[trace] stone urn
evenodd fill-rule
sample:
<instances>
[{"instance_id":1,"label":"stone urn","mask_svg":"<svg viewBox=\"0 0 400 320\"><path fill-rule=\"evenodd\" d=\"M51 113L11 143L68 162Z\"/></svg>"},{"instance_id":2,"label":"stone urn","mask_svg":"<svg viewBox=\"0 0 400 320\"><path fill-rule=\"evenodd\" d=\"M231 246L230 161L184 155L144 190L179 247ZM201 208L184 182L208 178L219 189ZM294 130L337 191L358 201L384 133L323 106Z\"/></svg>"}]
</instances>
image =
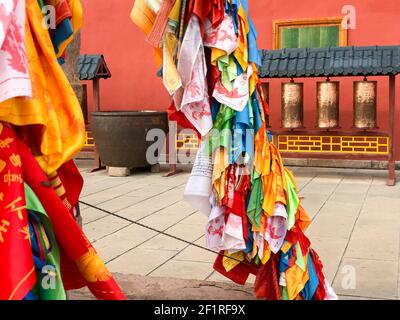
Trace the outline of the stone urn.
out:
<instances>
[{"instance_id":1,"label":"stone urn","mask_svg":"<svg viewBox=\"0 0 400 320\"><path fill-rule=\"evenodd\" d=\"M107 166L108 174L112 176L126 176L130 174L130 170L134 168L152 167L153 169L159 167L158 163L154 163L154 157L152 160L153 163L149 163L146 154L147 150L155 141L146 141L147 133L152 129L160 129L164 132L163 143L165 143L165 139L168 128L168 119L167 112L147 111L106 111L104 112L93 112L92 117L91 126L97 151L103 164Z\"/></svg>"}]
</instances>

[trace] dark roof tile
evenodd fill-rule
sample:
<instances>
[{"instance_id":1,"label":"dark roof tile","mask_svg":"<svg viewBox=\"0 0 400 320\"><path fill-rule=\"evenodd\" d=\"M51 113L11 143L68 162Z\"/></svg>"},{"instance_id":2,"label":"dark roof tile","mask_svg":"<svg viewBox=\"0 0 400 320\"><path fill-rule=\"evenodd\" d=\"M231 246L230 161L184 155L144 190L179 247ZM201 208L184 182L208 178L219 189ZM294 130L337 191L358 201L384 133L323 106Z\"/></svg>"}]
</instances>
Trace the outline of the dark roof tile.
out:
<instances>
[{"instance_id":1,"label":"dark roof tile","mask_svg":"<svg viewBox=\"0 0 400 320\"><path fill-rule=\"evenodd\" d=\"M400 46L368 46L356 47L351 46L347 47L314 48L270 50L272 51L263 50L262 55L263 63L260 69L260 77L265 78L310 77L353 76L362 75L366 76L371 75L395 75L400 73Z\"/></svg>"},{"instance_id":2,"label":"dark roof tile","mask_svg":"<svg viewBox=\"0 0 400 320\"><path fill-rule=\"evenodd\" d=\"M101 78L106 79L111 77L111 74L105 61L103 55L81 55L78 62L78 73L80 80L92 80L96 78Z\"/></svg>"}]
</instances>

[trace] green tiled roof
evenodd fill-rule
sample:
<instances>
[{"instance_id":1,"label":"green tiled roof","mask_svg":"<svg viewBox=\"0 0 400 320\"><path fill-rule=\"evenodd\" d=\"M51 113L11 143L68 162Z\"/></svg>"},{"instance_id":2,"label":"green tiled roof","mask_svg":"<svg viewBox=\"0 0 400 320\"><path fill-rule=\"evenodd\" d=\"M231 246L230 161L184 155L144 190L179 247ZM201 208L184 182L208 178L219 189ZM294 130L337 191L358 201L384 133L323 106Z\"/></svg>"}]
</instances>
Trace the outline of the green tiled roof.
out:
<instances>
[{"instance_id":1,"label":"green tiled roof","mask_svg":"<svg viewBox=\"0 0 400 320\"><path fill-rule=\"evenodd\" d=\"M267 50L262 50L262 66L259 71L260 78L324 77L345 76L370 76L395 75L400 73L400 46L379 46L357 47L350 46L350 47L310 48L297 49Z\"/></svg>"},{"instance_id":2,"label":"green tiled roof","mask_svg":"<svg viewBox=\"0 0 400 320\"><path fill-rule=\"evenodd\" d=\"M96 78L101 78L106 79L111 77L111 74L107 66L103 55L85 55L80 56L78 63L78 72L80 80L92 80Z\"/></svg>"}]
</instances>

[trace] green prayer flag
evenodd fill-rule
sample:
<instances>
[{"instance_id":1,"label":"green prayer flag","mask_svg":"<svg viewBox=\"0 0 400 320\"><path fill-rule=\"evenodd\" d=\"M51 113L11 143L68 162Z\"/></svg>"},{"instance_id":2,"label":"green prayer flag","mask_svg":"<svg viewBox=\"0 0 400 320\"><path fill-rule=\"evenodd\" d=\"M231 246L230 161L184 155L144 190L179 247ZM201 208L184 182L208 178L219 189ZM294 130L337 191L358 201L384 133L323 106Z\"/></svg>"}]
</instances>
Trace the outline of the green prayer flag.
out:
<instances>
[{"instance_id":1,"label":"green prayer flag","mask_svg":"<svg viewBox=\"0 0 400 320\"><path fill-rule=\"evenodd\" d=\"M206 153L211 154L219 147L223 146L229 150L231 148L232 136L231 128L232 126L232 119L236 116L236 111L227 106L222 104L219 110L216 118L214 124L213 129L209 133L207 137Z\"/></svg>"},{"instance_id":2,"label":"green prayer flag","mask_svg":"<svg viewBox=\"0 0 400 320\"><path fill-rule=\"evenodd\" d=\"M304 271L306 270L306 266L304 260L304 256L303 258L301 247L299 242L297 242L296 247L296 262L295 262L297 266L298 266Z\"/></svg>"},{"instance_id":3,"label":"green prayer flag","mask_svg":"<svg viewBox=\"0 0 400 320\"><path fill-rule=\"evenodd\" d=\"M282 300L289 300L289 299L286 286L284 287L282 287Z\"/></svg>"},{"instance_id":4,"label":"green prayer flag","mask_svg":"<svg viewBox=\"0 0 400 320\"><path fill-rule=\"evenodd\" d=\"M33 211L37 214L46 229L47 235L51 242L51 251L45 258L46 265L41 272L37 271L36 274L38 279L35 288L31 291L42 300L66 300L66 295L61 277L60 260L60 254L59 249L53 229L50 221L40 201L30 187L26 184L24 184L27 208L28 210ZM44 244L44 239L41 237L40 241Z\"/></svg>"},{"instance_id":5,"label":"green prayer flag","mask_svg":"<svg viewBox=\"0 0 400 320\"><path fill-rule=\"evenodd\" d=\"M287 203L286 208L288 216L288 230L289 230L294 226L295 222L295 218L299 204L300 201L296 191L296 189L286 171L285 174L288 194L287 195Z\"/></svg>"},{"instance_id":6,"label":"green prayer flag","mask_svg":"<svg viewBox=\"0 0 400 320\"><path fill-rule=\"evenodd\" d=\"M259 173L257 178L253 180L252 185L251 192L248 204L247 211L247 215L252 224L256 225L257 227L261 227L261 223L262 213L263 212L262 207L263 199L264 199L262 187L262 181L260 176Z\"/></svg>"},{"instance_id":7,"label":"green prayer flag","mask_svg":"<svg viewBox=\"0 0 400 320\"><path fill-rule=\"evenodd\" d=\"M226 89L228 90L232 90L233 88L233 82L237 77L237 66L235 61L233 57L231 56L226 55L221 57L217 60L218 62L218 67L221 72L221 82Z\"/></svg>"}]
</instances>

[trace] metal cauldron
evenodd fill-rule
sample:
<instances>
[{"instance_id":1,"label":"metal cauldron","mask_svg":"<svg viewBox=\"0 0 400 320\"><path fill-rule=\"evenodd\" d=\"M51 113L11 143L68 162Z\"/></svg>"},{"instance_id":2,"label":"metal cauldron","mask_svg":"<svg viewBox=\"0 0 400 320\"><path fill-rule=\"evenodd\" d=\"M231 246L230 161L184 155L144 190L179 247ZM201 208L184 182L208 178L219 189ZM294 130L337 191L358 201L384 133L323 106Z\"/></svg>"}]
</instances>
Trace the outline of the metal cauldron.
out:
<instances>
[{"instance_id":1,"label":"metal cauldron","mask_svg":"<svg viewBox=\"0 0 400 320\"><path fill-rule=\"evenodd\" d=\"M354 91L353 114L353 123L355 128L364 129L373 129L377 127L377 81L369 81L366 80L362 81L358 81L354 82Z\"/></svg>"},{"instance_id":2,"label":"metal cauldron","mask_svg":"<svg viewBox=\"0 0 400 320\"><path fill-rule=\"evenodd\" d=\"M281 125L283 128L290 129L302 128L303 126L303 83L297 83L291 82L289 83L282 83L282 88L281 121Z\"/></svg>"},{"instance_id":3,"label":"metal cauldron","mask_svg":"<svg viewBox=\"0 0 400 320\"><path fill-rule=\"evenodd\" d=\"M91 125L97 150L102 161L106 166L113 167L123 167L128 168L149 167L150 165L146 159L146 152L148 147L154 143L151 141L146 141L147 132L151 129L161 129L166 133L168 130L168 117L166 112L146 111L111 111L109 112L93 112Z\"/></svg>"},{"instance_id":4,"label":"metal cauldron","mask_svg":"<svg viewBox=\"0 0 400 320\"><path fill-rule=\"evenodd\" d=\"M322 82L317 82L317 126L322 129L337 128L339 125L339 93L340 83L337 81L324 81Z\"/></svg>"}]
</instances>

